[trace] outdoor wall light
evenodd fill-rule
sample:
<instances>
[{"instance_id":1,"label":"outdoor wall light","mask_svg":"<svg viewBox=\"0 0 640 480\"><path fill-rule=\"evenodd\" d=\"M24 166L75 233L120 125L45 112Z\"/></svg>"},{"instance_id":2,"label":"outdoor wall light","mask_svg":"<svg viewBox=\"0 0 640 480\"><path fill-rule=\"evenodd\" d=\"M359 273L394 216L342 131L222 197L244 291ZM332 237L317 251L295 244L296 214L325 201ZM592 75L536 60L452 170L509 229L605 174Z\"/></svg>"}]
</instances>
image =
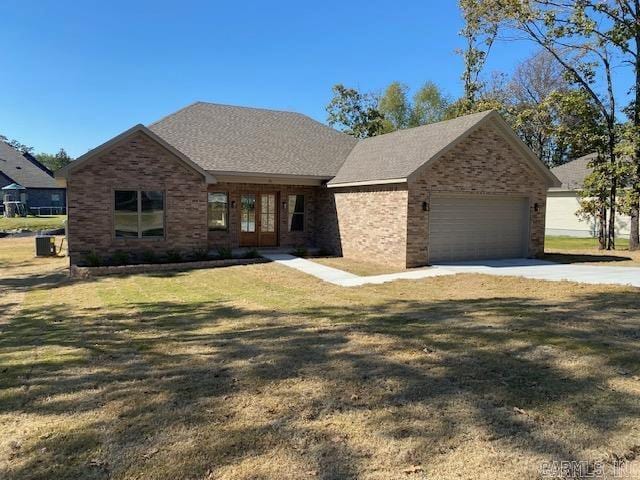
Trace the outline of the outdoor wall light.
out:
<instances>
[{"instance_id":1,"label":"outdoor wall light","mask_svg":"<svg viewBox=\"0 0 640 480\"><path fill-rule=\"evenodd\" d=\"M534 210L535 212L539 212L539 210L540 208L538 203L534 203Z\"/></svg>"},{"instance_id":2,"label":"outdoor wall light","mask_svg":"<svg viewBox=\"0 0 640 480\"><path fill-rule=\"evenodd\" d=\"M422 210L426 212L427 211L429 210L429 206L427 202L425 201L423 201L422 204Z\"/></svg>"},{"instance_id":3,"label":"outdoor wall light","mask_svg":"<svg viewBox=\"0 0 640 480\"><path fill-rule=\"evenodd\" d=\"M288 202L284 201L282 203L282 209L285 210L287 209L287 203Z\"/></svg>"},{"instance_id":4,"label":"outdoor wall light","mask_svg":"<svg viewBox=\"0 0 640 480\"><path fill-rule=\"evenodd\" d=\"M235 200L232 200L231 203L231 208L234 209L235 209L236 205L236 204Z\"/></svg>"}]
</instances>

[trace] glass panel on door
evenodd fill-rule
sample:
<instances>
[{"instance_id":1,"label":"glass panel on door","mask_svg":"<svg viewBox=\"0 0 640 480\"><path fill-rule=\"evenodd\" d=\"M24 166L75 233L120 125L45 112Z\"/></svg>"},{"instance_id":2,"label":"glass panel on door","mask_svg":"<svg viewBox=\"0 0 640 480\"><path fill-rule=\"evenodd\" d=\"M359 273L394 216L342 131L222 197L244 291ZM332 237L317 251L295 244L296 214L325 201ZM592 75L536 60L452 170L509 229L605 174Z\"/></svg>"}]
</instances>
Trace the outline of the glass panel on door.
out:
<instances>
[{"instance_id":1,"label":"glass panel on door","mask_svg":"<svg viewBox=\"0 0 640 480\"><path fill-rule=\"evenodd\" d=\"M241 197L241 232L256 232L256 214L255 210L256 204L256 196L252 194L243 194Z\"/></svg>"},{"instance_id":2,"label":"glass panel on door","mask_svg":"<svg viewBox=\"0 0 640 480\"><path fill-rule=\"evenodd\" d=\"M276 194L261 194L261 219L260 231L266 233L274 233L276 230Z\"/></svg>"}]
</instances>

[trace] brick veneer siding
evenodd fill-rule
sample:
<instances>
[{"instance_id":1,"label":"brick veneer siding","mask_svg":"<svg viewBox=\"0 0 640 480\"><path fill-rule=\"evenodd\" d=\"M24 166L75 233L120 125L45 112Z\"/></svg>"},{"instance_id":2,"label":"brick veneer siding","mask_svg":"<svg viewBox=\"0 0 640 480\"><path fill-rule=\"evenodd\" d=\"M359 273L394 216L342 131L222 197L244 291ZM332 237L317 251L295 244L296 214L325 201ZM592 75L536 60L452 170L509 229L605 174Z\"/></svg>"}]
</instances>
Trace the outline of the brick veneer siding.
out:
<instances>
[{"instance_id":1,"label":"brick veneer siding","mask_svg":"<svg viewBox=\"0 0 640 480\"><path fill-rule=\"evenodd\" d=\"M333 197L333 206L330 199L321 202L323 209L322 228L325 233L319 243L324 246L330 247L347 258L404 267L406 263L407 219L407 208L408 194L406 184L397 185L364 187L334 188L328 190L327 194Z\"/></svg>"},{"instance_id":2,"label":"brick veneer siding","mask_svg":"<svg viewBox=\"0 0 640 480\"><path fill-rule=\"evenodd\" d=\"M489 126L484 126L473 132L469 136L439 159L426 166L409 181L407 236L407 266L412 267L428 264L428 231L429 213L422 210L422 201L430 201L430 195L435 192L446 193L469 193L491 195L515 195L529 198L530 223L529 228L529 256L536 256L544 252L544 223L547 185L545 179L529 165L498 131ZM538 212L534 211L535 202L539 205Z\"/></svg>"},{"instance_id":3,"label":"brick veneer siding","mask_svg":"<svg viewBox=\"0 0 640 480\"><path fill-rule=\"evenodd\" d=\"M228 194L229 210L229 228L225 230L210 230L208 234L209 248L226 247L235 248L239 247L240 221L240 197L242 193L252 193L258 195L262 193L279 193L277 204L278 212L279 247L311 246L315 245L316 215L316 195L320 187L307 186L260 184L234 183L220 183L208 185L208 192L223 192ZM289 232L288 223L288 210L283 204L287 204L288 195L302 194L305 198L304 232ZM235 202L235 208L230 207Z\"/></svg>"},{"instance_id":4,"label":"brick veneer siding","mask_svg":"<svg viewBox=\"0 0 640 480\"><path fill-rule=\"evenodd\" d=\"M88 161L71 172L67 181L68 219L68 245L71 265L82 262L88 253L94 251L101 256L107 256L119 251L136 254L151 250L160 255L169 250L177 250L186 253L207 248L207 209L206 196L207 186L203 176L184 164L180 159L143 133L138 132L125 139L105 153ZM114 192L116 190L161 190L165 192L165 239L114 238Z\"/></svg>"}]
</instances>

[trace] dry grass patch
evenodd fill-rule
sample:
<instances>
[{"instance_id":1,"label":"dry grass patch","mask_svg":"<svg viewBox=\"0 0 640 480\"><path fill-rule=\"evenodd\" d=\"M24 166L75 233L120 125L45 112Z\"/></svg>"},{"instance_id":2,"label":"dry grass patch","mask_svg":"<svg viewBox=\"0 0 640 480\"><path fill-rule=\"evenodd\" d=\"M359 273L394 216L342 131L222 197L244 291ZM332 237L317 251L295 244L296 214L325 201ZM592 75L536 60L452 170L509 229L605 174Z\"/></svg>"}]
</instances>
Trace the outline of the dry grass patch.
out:
<instances>
[{"instance_id":1,"label":"dry grass patch","mask_svg":"<svg viewBox=\"0 0 640 480\"><path fill-rule=\"evenodd\" d=\"M325 265L342 270L361 276L367 276L401 272L407 269L393 267L386 265L343 258L344 257L324 257L322 258L313 258L309 260Z\"/></svg>"},{"instance_id":2,"label":"dry grass patch","mask_svg":"<svg viewBox=\"0 0 640 480\"><path fill-rule=\"evenodd\" d=\"M0 333L0 479L132 479L355 478L378 479L416 478L539 479L541 462L549 460L630 461L640 452L640 308L638 289L543 282L515 278L463 275L345 289L327 284L274 263L158 275L101 278L90 282L45 281L57 265L45 262L28 277L14 277L11 269L3 269L1 282L25 289L24 304Z\"/></svg>"}]
</instances>

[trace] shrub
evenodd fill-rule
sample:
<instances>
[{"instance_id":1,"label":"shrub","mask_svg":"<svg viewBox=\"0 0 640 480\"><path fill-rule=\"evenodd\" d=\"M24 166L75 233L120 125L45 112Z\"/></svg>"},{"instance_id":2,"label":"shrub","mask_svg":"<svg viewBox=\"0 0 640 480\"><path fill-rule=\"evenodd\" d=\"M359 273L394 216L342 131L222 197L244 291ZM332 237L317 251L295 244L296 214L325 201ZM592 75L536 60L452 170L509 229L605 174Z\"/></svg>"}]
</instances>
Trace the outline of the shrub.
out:
<instances>
[{"instance_id":1,"label":"shrub","mask_svg":"<svg viewBox=\"0 0 640 480\"><path fill-rule=\"evenodd\" d=\"M252 249L250 250L249 250L242 256L246 259L253 259L258 258L261 256L260 255L256 249Z\"/></svg>"},{"instance_id":2,"label":"shrub","mask_svg":"<svg viewBox=\"0 0 640 480\"><path fill-rule=\"evenodd\" d=\"M308 256L308 252L305 246L297 246L294 250L293 254L296 256L300 257L304 257Z\"/></svg>"},{"instance_id":3,"label":"shrub","mask_svg":"<svg viewBox=\"0 0 640 480\"><path fill-rule=\"evenodd\" d=\"M217 248L217 253L219 258L222 259L231 259L232 257L232 253L231 248L222 246Z\"/></svg>"},{"instance_id":4,"label":"shrub","mask_svg":"<svg viewBox=\"0 0 640 480\"><path fill-rule=\"evenodd\" d=\"M126 252L120 251L116 251L113 255L111 260L114 265L125 265L129 263L129 254Z\"/></svg>"},{"instance_id":5,"label":"shrub","mask_svg":"<svg viewBox=\"0 0 640 480\"><path fill-rule=\"evenodd\" d=\"M143 262L147 264L155 263L157 261L157 257L155 253L155 252L148 250L142 253L141 257Z\"/></svg>"},{"instance_id":6,"label":"shrub","mask_svg":"<svg viewBox=\"0 0 640 480\"><path fill-rule=\"evenodd\" d=\"M327 249L323 247L318 250L317 256L320 257L326 257L333 256L333 253Z\"/></svg>"},{"instance_id":7,"label":"shrub","mask_svg":"<svg viewBox=\"0 0 640 480\"><path fill-rule=\"evenodd\" d=\"M94 251L93 251L88 254L87 255L85 259L87 265L91 267L98 267L102 265L102 260L100 256Z\"/></svg>"},{"instance_id":8,"label":"shrub","mask_svg":"<svg viewBox=\"0 0 640 480\"><path fill-rule=\"evenodd\" d=\"M207 249L196 249L192 254L192 258L196 261L203 261L208 260L209 256L208 251Z\"/></svg>"},{"instance_id":9,"label":"shrub","mask_svg":"<svg viewBox=\"0 0 640 480\"><path fill-rule=\"evenodd\" d=\"M182 261L182 256L180 252L176 250L170 250L166 252L168 262L173 263L178 263Z\"/></svg>"}]
</instances>

